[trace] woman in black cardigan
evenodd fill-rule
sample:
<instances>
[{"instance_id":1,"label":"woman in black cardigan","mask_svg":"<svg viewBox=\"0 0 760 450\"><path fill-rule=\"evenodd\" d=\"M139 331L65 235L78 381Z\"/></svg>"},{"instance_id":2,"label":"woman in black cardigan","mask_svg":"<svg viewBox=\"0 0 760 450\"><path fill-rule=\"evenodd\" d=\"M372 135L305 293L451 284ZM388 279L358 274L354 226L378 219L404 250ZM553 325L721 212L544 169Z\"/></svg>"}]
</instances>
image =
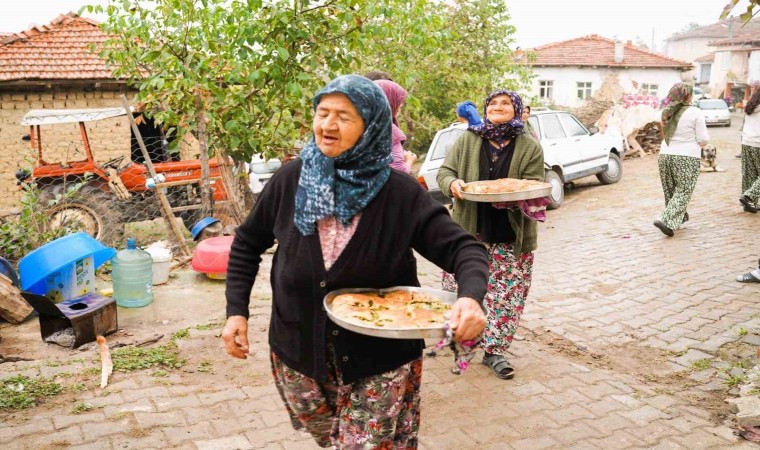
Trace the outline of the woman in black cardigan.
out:
<instances>
[{"instance_id":1,"label":"woman in black cardigan","mask_svg":"<svg viewBox=\"0 0 760 450\"><path fill-rule=\"evenodd\" d=\"M452 221L445 208L433 201L414 179L389 168L391 144L391 112L382 90L365 78L353 75L336 78L315 96L314 139L302 150L301 159L280 169L267 184L254 210L237 231L230 254L227 276L227 322L223 333L227 354L244 359L249 350L247 323L249 298L263 252L278 241L271 274L273 296L269 338L275 383L296 428L306 428L321 447L350 448L417 448L423 340L378 339L352 332L329 322L321 302L327 292L343 288L384 288L392 286L419 286L413 249L448 272L455 274L459 289L450 320L458 340L474 339L486 326L481 303L486 291L488 268L484 246Z\"/></svg>"}]
</instances>

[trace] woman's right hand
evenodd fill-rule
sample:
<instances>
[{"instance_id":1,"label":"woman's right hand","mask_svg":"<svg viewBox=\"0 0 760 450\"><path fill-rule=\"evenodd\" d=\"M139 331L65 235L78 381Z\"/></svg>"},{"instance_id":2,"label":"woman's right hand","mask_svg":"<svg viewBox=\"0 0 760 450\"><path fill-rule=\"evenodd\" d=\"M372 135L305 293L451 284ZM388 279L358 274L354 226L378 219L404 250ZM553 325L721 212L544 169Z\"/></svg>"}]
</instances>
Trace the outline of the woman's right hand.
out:
<instances>
[{"instance_id":1,"label":"woman's right hand","mask_svg":"<svg viewBox=\"0 0 760 450\"><path fill-rule=\"evenodd\" d=\"M451 196L464 201L463 193L463 187L467 184L461 179L456 179L451 184L450 186Z\"/></svg>"},{"instance_id":2,"label":"woman's right hand","mask_svg":"<svg viewBox=\"0 0 760 450\"><path fill-rule=\"evenodd\" d=\"M222 332L222 336L227 354L240 359L246 359L249 351L249 345L247 333L248 329L248 320L243 316L229 316Z\"/></svg>"}]
</instances>

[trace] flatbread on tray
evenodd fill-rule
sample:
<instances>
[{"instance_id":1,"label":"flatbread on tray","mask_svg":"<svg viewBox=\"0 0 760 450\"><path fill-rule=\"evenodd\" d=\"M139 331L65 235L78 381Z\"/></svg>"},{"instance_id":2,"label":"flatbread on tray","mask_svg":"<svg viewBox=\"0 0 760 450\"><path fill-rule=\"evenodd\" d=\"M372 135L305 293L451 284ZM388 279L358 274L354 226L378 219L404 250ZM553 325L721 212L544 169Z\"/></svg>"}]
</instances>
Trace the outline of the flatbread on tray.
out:
<instances>
[{"instance_id":1,"label":"flatbread on tray","mask_svg":"<svg viewBox=\"0 0 760 450\"><path fill-rule=\"evenodd\" d=\"M522 179L503 178L501 179L474 182L466 184L463 188L465 192L473 194L490 194L507 193L527 191L551 187L549 184L541 181Z\"/></svg>"},{"instance_id":2,"label":"flatbread on tray","mask_svg":"<svg viewBox=\"0 0 760 450\"><path fill-rule=\"evenodd\" d=\"M415 329L442 326L445 321L444 314L451 309L450 305L439 299L423 293L404 291L392 291L381 294L371 293L351 293L338 295L332 300L330 308L333 314L346 322L360 326L381 327L387 329Z\"/></svg>"}]
</instances>

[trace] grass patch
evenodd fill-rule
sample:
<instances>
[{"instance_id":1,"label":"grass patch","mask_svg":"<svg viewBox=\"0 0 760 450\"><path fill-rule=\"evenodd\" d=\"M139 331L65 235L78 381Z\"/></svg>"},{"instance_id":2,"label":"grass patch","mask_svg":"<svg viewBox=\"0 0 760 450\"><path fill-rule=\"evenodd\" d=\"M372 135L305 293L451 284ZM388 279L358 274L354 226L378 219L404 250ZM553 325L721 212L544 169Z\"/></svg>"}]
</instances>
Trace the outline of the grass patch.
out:
<instances>
[{"instance_id":1,"label":"grass patch","mask_svg":"<svg viewBox=\"0 0 760 450\"><path fill-rule=\"evenodd\" d=\"M79 414L92 410L96 408L95 406L84 402L81 402L76 405L75 406L71 411L72 414Z\"/></svg>"},{"instance_id":2,"label":"grass patch","mask_svg":"<svg viewBox=\"0 0 760 450\"><path fill-rule=\"evenodd\" d=\"M198 325L194 328L197 330L210 330L217 329L223 327L224 323L209 323L211 324Z\"/></svg>"},{"instance_id":3,"label":"grass patch","mask_svg":"<svg viewBox=\"0 0 760 450\"><path fill-rule=\"evenodd\" d=\"M738 337L743 337L747 335L749 332L748 330L742 327L738 329L737 334L740 336Z\"/></svg>"},{"instance_id":4,"label":"grass patch","mask_svg":"<svg viewBox=\"0 0 760 450\"><path fill-rule=\"evenodd\" d=\"M187 339L189 336L189 331L188 327L183 329L179 330L176 332L171 336L171 340Z\"/></svg>"},{"instance_id":5,"label":"grass patch","mask_svg":"<svg viewBox=\"0 0 760 450\"><path fill-rule=\"evenodd\" d=\"M4 379L0 383L0 409L15 409L19 410L34 406L43 398L48 397L52 397L61 393L63 389L62 386L49 379L31 379L25 376L16 376Z\"/></svg>"},{"instance_id":6,"label":"grass patch","mask_svg":"<svg viewBox=\"0 0 760 450\"><path fill-rule=\"evenodd\" d=\"M737 376L731 376L726 380L723 383L729 387L734 387L747 381L747 377L744 375L739 375Z\"/></svg>"},{"instance_id":7,"label":"grass patch","mask_svg":"<svg viewBox=\"0 0 760 450\"><path fill-rule=\"evenodd\" d=\"M127 347L123 347L116 350L112 353L113 365L114 371L127 372L155 367L172 368L178 368L184 365L185 361L179 358L179 350L174 340L166 344L155 348Z\"/></svg>"},{"instance_id":8,"label":"grass patch","mask_svg":"<svg viewBox=\"0 0 760 450\"><path fill-rule=\"evenodd\" d=\"M162 378L168 377L170 373L164 370L160 369L155 371L152 374L153 377Z\"/></svg>"},{"instance_id":9,"label":"grass patch","mask_svg":"<svg viewBox=\"0 0 760 450\"><path fill-rule=\"evenodd\" d=\"M101 368L95 367L89 367L91 368L84 369L82 372L83 375L92 376L97 376L101 374Z\"/></svg>"},{"instance_id":10,"label":"grass patch","mask_svg":"<svg viewBox=\"0 0 760 450\"><path fill-rule=\"evenodd\" d=\"M87 389L84 383L75 383L69 386L69 390L72 392L81 392Z\"/></svg>"},{"instance_id":11,"label":"grass patch","mask_svg":"<svg viewBox=\"0 0 760 450\"><path fill-rule=\"evenodd\" d=\"M197 372L208 373L213 373L213 367L212 362L204 360L200 362L197 368Z\"/></svg>"},{"instance_id":12,"label":"grass patch","mask_svg":"<svg viewBox=\"0 0 760 450\"><path fill-rule=\"evenodd\" d=\"M693 361L691 364L691 369L696 371L709 369L711 366L711 359L707 358Z\"/></svg>"}]
</instances>

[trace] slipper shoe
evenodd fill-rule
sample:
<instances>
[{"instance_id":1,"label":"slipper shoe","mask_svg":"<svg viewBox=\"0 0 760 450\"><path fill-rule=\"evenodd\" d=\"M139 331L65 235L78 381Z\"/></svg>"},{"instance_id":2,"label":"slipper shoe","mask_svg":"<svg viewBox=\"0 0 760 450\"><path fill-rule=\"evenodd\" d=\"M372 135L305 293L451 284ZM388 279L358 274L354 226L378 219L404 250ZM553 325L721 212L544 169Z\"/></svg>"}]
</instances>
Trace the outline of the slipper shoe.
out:
<instances>
[{"instance_id":1,"label":"slipper shoe","mask_svg":"<svg viewBox=\"0 0 760 450\"><path fill-rule=\"evenodd\" d=\"M760 278L755 277L752 273L753 272L747 272L747 273L740 275L736 277L736 281L743 283L760 283Z\"/></svg>"}]
</instances>

